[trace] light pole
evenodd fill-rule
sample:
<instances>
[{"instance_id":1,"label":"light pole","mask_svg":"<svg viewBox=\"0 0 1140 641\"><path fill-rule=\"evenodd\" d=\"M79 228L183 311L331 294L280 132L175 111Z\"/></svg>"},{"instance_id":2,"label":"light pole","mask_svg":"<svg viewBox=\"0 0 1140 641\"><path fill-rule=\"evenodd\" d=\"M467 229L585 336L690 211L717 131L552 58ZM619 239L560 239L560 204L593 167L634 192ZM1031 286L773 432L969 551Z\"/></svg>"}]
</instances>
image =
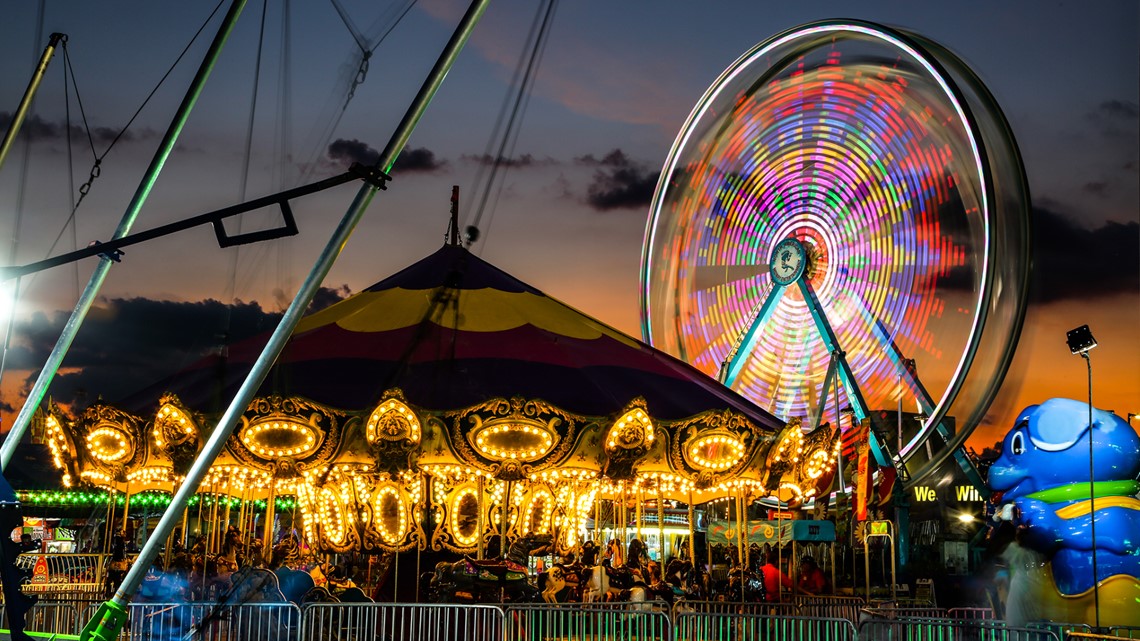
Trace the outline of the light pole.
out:
<instances>
[{"instance_id":1,"label":"light pole","mask_svg":"<svg viewBox=\"0 0 1140 641\"><path fill-rule=\"evenodd\" d=\"M1090 531L1092 540L1092 561L1095 617L1096 627L1100 628L1099 607L1099 579L1097 569L1096 544L1095 501L1095 486L1093 456L1093 429L1092 378L1091 359L1087 353L1098 345L1087 324L1071 330L1067 334L1067 344L1073 354L1078 354L1086 361L1088 374L1088 428L1089 450Z\"/></svg>"}]
</instances>

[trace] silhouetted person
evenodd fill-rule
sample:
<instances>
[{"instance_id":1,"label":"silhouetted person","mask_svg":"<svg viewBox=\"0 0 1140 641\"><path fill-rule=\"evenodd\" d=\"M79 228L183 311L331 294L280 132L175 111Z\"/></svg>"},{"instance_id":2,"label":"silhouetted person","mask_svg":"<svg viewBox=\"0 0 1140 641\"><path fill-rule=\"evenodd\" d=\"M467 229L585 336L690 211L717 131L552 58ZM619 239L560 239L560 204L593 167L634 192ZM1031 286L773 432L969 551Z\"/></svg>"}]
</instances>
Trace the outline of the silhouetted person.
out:
<instances>
[{"instance_id":1,"label":"silhouetted person","mask_svg":"<svg viewBox=\"0 0 1140 641\"><path fill-rule=\"evenodd\" d=\"M38 599L24 594L21 590L22 576L16 564L17 558L24 550L22 542L18 543L12 539L12 532L17 528L23 528L22 507L15 493L4 477L0 474L0 580L2 584L10 631L10 638L14 641L31 641L31 637L24 632L26 614L34 605Z\"/></svg>"}]
</instances>

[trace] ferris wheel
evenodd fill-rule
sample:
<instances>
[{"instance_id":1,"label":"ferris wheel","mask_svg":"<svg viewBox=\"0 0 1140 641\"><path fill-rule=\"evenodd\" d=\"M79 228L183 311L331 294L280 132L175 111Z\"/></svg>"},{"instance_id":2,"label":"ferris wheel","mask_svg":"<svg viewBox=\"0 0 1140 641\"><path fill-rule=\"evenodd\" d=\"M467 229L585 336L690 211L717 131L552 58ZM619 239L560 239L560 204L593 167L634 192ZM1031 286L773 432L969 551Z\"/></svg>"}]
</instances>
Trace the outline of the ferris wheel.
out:
<instances>
[{"instance_id":1,"label":"ferris wheel","mask_svg":"<svg viewBox=\"0 0 1140 641\"><path fill-rule=\"evenodd\" d=\"M871 432L872 450L881 465L895 465L906 482L917 483L952 455L972 471L959 447L985 414L1007 371L1023 322L1029 266L1029 194L1019 152L999 107L979 79L954 54L920 37L863 21L825 21L794 28L754 47L726 69L696 105L672 147L654 197L643 247L641 282L642 332L648 342L689 362L776 415L814 424L849 407L859 421L879 411L896 411L899 429Z\"/></svg>"}]
</instances>

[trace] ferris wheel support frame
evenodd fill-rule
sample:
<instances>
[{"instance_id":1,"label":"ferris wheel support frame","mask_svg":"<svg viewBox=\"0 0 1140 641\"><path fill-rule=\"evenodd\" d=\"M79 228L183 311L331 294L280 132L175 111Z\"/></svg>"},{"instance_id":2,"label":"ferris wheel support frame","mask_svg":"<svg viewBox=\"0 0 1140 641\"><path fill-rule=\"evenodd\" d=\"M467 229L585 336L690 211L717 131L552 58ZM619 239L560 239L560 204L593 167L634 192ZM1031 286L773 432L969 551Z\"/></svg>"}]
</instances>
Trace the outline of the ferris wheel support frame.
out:
<instances>
[{"instance_id":1,"label":"ferris wheel support frame","mask_svg":"<svg viewBox=\"0 0 1140 641\"><path fill-rule=\"evenodd\" d=\"M724 386L731 388L741 374L748 357L755 350L760 330L768 321L785 289L794 284L798 286L820 335L827 349L832 354L824 394L832 376L832 366L837 368L839 377L848 394L857 422L869 418L870 412L841 346L819 302L818 296L806 275L808 271L802 270L791 282L784 284L773 281L773 287L752 316L748 329L742 334L724 362L719 377ZM906 478L905 465L891 453L883 438L872 428L869 434L870 447L877 464L883 467L892 467L898 471L900 479Z\"/></svg>"}]
</instances>

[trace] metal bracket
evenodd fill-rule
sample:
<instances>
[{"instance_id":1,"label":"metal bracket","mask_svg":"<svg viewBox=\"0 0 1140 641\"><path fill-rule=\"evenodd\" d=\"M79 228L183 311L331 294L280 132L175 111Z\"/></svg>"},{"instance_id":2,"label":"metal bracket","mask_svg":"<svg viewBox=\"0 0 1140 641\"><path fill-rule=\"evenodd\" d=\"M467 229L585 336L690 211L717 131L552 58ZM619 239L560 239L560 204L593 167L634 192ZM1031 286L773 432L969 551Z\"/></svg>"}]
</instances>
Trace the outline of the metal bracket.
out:
<instances>
[{"instance_id":1,"label":"metal bracket","mask_svg":"<svg viewBox=\"0 0 1140 641\"><path fill-rule=\"evenodd\" d=\"M366 166L358 162L353 162L349 169L349 173L365 181L381 190L386 190L386 183L391 180L391 176L375 166Z\"/></svg>"},{"instance_id":2,"label":"metal bracket","mask_svg":"<svg viewBox=\"0 0 1140 641\"><path fill-rule=\"evenodd\" d=\"M298 228L287 200L280 200L279 204L284 225L280 227L234 235L227 235L223 222L220 218L212 221L218 244L222 248L276 239L298 234Z\"/></svg>"}]
</instances>

